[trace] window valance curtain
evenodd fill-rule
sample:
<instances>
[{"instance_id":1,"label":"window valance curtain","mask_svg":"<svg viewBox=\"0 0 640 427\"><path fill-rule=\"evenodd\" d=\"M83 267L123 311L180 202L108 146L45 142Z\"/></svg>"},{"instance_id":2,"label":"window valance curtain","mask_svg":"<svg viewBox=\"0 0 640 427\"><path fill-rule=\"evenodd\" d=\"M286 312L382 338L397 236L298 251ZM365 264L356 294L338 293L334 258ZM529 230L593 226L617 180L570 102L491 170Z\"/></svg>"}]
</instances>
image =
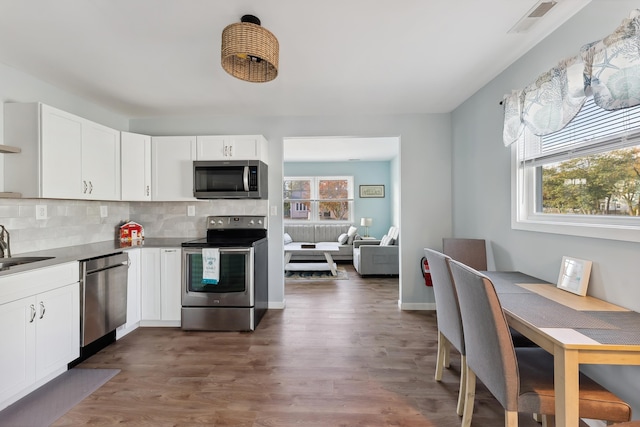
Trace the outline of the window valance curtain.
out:
<instances>
[{"instance_id":1,"label":"window valance curtain","mask_svg":"<svg viewBox=\"0 0 640 427\"><path fill-rule=\"evenodd\" d=\"M503 140L506 147L527 133L539 136L546 135L562 129L575 117L582 107L587 97L591 96L598 107L608 110L616 110L630 107L640 104L640 9L635 9L612 34L603 39L583 46L578 55L561 61L557 66L539 76L537 80L522 90L513 91L503 98L504 114Z\"/></svg>"}]
</instances>

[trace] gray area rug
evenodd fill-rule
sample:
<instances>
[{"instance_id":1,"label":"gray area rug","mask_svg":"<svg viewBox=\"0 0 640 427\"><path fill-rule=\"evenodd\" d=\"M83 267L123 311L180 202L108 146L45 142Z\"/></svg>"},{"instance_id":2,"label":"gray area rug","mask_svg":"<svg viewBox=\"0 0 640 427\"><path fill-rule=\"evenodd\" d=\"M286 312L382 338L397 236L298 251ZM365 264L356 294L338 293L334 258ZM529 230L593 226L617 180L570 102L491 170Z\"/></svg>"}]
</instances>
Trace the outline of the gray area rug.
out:
<instances>
[{"instance_id":1,"label":"gray area rug","mask_svg":"<svg viewBox=\"0 0 640 427\"><path fill-rule=\"evenodd\" d=\"M108 381L118 373L120 369L89 369L73 368L64 373L6 408L0 412L0 426L7 427L41 427L49 426L73 407Z\"/></svg>"},{"instance_id":2,"label":"gray area rug","mask_svg":"<svg viewBox=\"0 0 640 427\"><path fill-rule=\"evenodd\" d=\"M348 280L348 275L344 267L337 266L337 276L333 276L330 271L289 271L285 272L285 280L299 280L303 281L324 280Z\"/></svg>"}]
</instances>

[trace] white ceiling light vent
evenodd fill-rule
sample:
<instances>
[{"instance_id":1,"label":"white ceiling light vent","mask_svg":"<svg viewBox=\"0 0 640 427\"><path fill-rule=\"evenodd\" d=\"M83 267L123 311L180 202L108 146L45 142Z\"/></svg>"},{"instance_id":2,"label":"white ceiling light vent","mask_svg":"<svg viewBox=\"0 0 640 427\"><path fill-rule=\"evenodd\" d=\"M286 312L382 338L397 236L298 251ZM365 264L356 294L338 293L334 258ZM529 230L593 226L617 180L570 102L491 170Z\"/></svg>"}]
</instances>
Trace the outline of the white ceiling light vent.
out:
<instances>
[{"instance_id":1,"label":"white ceiling light vent","mask_svg":"<svg viewBox=\"0 0 640 427\"><path fill-rule=\"evenodd\" d=\"M557 1L551 0L541 0L532 7L507 33L522 33L526 32L537 22L551 10L557 3Z\"/></svg>"}]
</instances>

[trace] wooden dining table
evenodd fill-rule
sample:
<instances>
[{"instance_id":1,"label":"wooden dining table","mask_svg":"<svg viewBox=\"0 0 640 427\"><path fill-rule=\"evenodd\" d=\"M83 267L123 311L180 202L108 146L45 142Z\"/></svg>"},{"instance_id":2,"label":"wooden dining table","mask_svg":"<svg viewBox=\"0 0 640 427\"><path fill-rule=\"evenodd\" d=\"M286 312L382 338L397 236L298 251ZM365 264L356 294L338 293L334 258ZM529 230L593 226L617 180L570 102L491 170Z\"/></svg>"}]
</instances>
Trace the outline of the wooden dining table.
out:
<instances>
[{"instance_id":1,"label":"wooden dining table","mask_svg":"<svg viewBox=\"0 0 640 427\"><path fill-rule=\"evenodd\" d=\"M553 284L519 272L482 271L493 282L509 325L533 341L554 356L554 377L556 421L556 427L579 427L578 401L580 364L640 365L640 313L588 296L580 296L558 288Z\"/></svg>"}]
</instances>

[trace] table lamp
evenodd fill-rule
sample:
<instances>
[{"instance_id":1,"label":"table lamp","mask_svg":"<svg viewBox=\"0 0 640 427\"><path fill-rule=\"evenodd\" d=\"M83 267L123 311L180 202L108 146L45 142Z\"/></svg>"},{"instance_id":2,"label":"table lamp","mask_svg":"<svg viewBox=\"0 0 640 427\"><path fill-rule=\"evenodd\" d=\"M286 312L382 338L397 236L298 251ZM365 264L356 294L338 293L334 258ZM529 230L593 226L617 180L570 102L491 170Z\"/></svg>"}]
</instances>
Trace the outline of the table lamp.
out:
<instances>
[{"instance_id":1,"label":"table lamp","mask_svg":"<svg viewBox=\"0 0 640 427\"><path fill-rule=\"evenodd\" d=\"M364 237L369 237L369 232L368 230L369 228L372 224L372 218L363 218L365 217L361 218L360 225L365 227L365 232Z\"/></svg>"}]
</instances>

